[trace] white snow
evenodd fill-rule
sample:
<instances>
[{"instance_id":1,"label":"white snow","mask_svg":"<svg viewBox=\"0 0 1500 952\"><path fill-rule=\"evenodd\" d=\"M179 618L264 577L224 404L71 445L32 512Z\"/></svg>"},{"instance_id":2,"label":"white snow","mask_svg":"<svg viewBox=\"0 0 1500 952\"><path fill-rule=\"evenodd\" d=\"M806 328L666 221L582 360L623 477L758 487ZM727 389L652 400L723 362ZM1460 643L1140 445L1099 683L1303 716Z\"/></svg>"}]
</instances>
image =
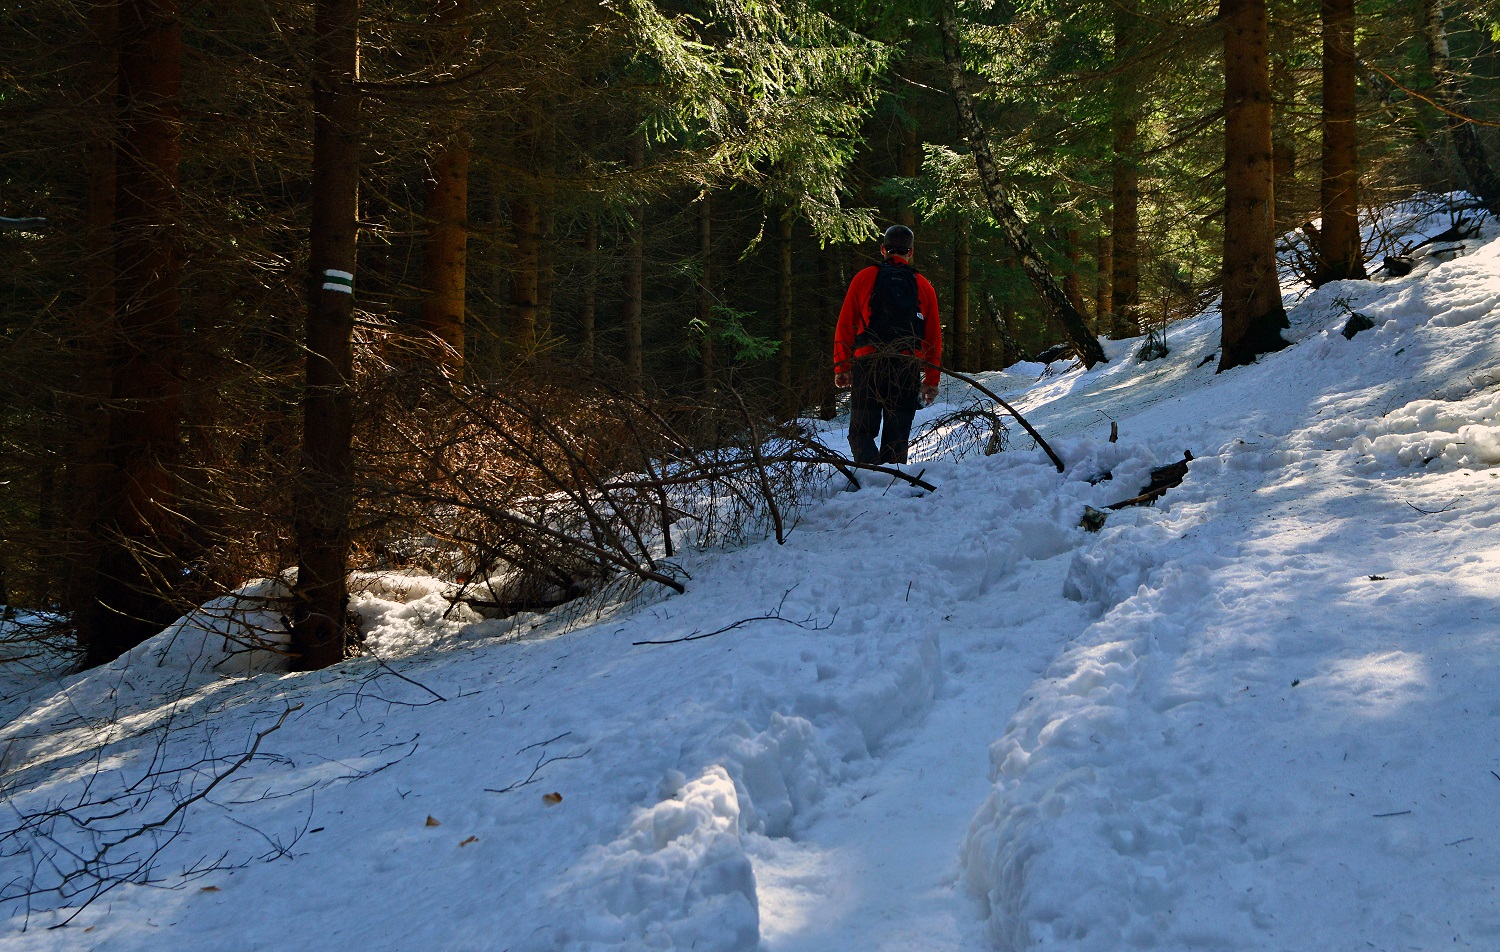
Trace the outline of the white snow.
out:
<instances>
[{"instance_id":1,"label":"white snow","mask_svg":"<svg viewBox=\"0 0 1500 952\"><path fill-rule=\"evenodd\" d=\"M438 580L386 574L359 577L355 607L375 655L310 675L278 671L278 619L259 602L277 583L259 582L168 629L118 664L40 685L24 678L0 706L4 809L0 885L42 890L3 907L6 949L604 950L1359 949L1500 949L1500 625L1495 622L1500 573L1500 349L1500 247L1493 224L1458 257L1423 258L1412 276L1287 292L1293 347L1221 376L1202 361L1218 341L1215 310L1170 329L1168 358L1137 364L1132 340L1107 343L1112 362L1087 372L1021 364L985 379L1019 406L1066 460L1062 475L1018 431L1007 453L918 462L938 491L921 497L884 480L810 504L786 540L689 555L687 595L647 592L588 626L539 616L517 633L450 606ZM1118 510L1096 535L1077 527L1082 511L1136 495L1154 467L1179 460L1193 453L1187 479L1152 507ZM78 911L96 881L68 874L109 843L110 875L136 874ZM198 794L284 716L247 763L176 815L173 806ZM1352 309L1376 325L1349 341L1339 333ZM685 643L644 645L752 620L739 628ZM1427 235L1448 227L1440 212L1412 225ZM49 808L95 818L93 835Z\"/></svg>"}]
</instances>

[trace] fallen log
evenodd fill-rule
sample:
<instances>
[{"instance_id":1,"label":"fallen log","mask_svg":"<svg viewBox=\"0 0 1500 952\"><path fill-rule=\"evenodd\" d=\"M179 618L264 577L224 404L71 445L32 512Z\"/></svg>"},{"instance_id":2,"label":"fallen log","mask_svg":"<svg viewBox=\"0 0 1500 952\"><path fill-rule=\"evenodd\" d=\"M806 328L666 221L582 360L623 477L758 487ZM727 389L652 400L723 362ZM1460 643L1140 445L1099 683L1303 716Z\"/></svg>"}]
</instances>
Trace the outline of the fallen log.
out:
<instances>
[{"instance_id":1,"label":"fallen log","mask_svg":"<svg viewBox=\"0 0 1500 952\"><path fill-rule=\"evenodd\" d=\"M1151 505L1170 489L1180 485L1187 473L1189 464L1194 458L1190 451L1185 451L1183 460L1151 470L1150 482L1134 497L1106 506L1110 510L1118 510L1126 507Z\"/></svg>"}]
</instances>

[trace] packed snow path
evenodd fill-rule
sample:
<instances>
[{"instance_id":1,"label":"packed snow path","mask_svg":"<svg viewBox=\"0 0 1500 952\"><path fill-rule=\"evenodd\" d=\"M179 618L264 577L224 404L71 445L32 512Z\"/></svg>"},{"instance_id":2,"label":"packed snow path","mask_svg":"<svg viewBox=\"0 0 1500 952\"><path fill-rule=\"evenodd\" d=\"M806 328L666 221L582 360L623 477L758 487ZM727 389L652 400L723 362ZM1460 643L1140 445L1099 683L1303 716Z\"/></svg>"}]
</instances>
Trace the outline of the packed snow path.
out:
<instances>
[{"instance_id":1,"label":"packed snow path","mask_svg":"<svg viewBox=\"0 0 1500 952\"><path fill-rule=\"evenodd\" d=\"M1425 261L1408 279L1329 285L1292 308L1294 347L1224 376L1201 364L1217 337L1215 313L1173 328L1168 359L1139 365L1114 343L1110 365L1035 379L1041 367L994 375L1068 460L1063 476L1023 446L995 457L922 463L939 491L921 498L881 481L812 506L787 541L692 557L686 596L649 596L591 627L562 634L542 618L523 641L494 640L502 626L445 614L439 584L424 579L374 578L358 607L387 668L366 659L313 675L219 676L214 636L181 624L117 665L8 699L0 742L11 778L36 784L5 802L10 811L113 793L152 770L231 758L296 703L258 757L205 800L156 860L158 887L116 887L64 928L55 893L7 908L7 949L100 949L827 950L1476 949L1500 945L1500 730L1500 627L1494 622L1500 569L1500 243L1471 242L1466 258ZM1080 511L1133 495L1151 469L1187 451L1196 454L1186 481L1153 508L1115 512L1097 536L1077 528ZM648 645L773 612L794 623L763 621L689 643ZM0 851L5 881L40 874L15 853ZM1338 335L1350 307L1376 324L1350 342ZM133 817L158 817L170 796L130 800ZM1116 445L1099 410L1121 422Z\"/></svg>"}]
</instances>

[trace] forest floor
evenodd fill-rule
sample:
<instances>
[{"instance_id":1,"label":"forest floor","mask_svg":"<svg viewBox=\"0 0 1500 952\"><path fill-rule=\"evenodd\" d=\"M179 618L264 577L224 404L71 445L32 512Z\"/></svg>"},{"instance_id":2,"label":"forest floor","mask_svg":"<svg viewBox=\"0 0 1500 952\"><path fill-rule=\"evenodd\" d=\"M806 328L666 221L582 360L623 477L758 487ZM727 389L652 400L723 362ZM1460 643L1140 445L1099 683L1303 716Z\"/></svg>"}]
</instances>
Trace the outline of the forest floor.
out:
<instances>
[{"instance_id":1,"label":"forest floor","mask_svg":"<svg viewBox=\"0 0 1500 952\"><path fill-rule=\"evenodd\" d=\"M788 539L687 556L687 594L644 593L587 626L541 615L511 624L445 615L442 585L426 578L372 578L357 603L374 657L309 675L214 671L216 639L182 622L116 665L59 680L13 680L0 710L6 813L32 818L24 833L0 839L0 883L51 885L104 844L71 821L124 809L115 839L169 812L264 736L255 756L159 829L112 848L110 875L129 873L154 848L152 883L115 885L86 907L48 891L3 909L6 949L199 950L914 950L1497 949L1500 941L1500 537L1500 365L1500 230L1492 224L1460 254L1422 258L1412 275L1287 293L1292 346L1249 367L1215 375L1216 310L1171 327L1166 359L1135 362L1136 341L1109 342L1111 362L1089 371L1023 364L983 378L1014 401L1066 460L1062 475L1017 432L1007 453L921 460L930 495L882 479L808 504ZM1084 510L1128 498L1190 450L1186 480L1152 507L1118 510L1097 534L1078 528ZM1375 325L1348 341L1339 332L1353 309ZM1450 223L1443 212L1410 224L1414 234L1438 233ZM647 645L754 619L698 641ZM940 404L968 399L955 384Z\"/></svg>"}]
</instances>

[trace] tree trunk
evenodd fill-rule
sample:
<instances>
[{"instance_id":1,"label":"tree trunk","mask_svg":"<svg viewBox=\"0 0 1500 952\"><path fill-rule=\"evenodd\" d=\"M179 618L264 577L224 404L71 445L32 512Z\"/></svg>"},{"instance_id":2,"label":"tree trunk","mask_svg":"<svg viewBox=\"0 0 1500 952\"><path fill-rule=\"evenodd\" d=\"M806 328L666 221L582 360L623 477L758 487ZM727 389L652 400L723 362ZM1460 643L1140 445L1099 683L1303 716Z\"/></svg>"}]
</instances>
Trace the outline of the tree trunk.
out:
<instances>
[{"instance_id":1,"label":"tree trunk","mask_svg":"<svg viewBox=\"0 0 1500 952\"><path fill-rule=\"evenodd\" d=\"M1008 300L1001 306L997 307L992 294L987 289L983 299L990 321L1000 341L1002 354L1001 361L1002 367L1007 367L1024 357L1014 337L1012 326L1013 309Z\"/></svg>"},{"instance_id":2,"label":"tree trunk","mask_svg":"<svg viewBox=\"0 0 1500 952\"><path fill-rule=\"evenodd\" d=\"M596 302L598 275L599 224L597 214L589 214L583 248L585 261L580 318L582 342L581 355L585 365L591 371L595 370L596 352Z\"/></svg>"},{"instance_id":3,"label":"tree trunk","mask_svg":"<svg viewBox=\"0 0 1500 952\"><path fill-rule=\"evenodd\" d=\"M642 328L643 306L643 253L645 204L635 206L630 227L629 245L627 250L623 286L625 300L623 312L626 341L626 377L629 388L636 393L642 392L644 382ZM631 162L634 169L644 168L646 160L646 145L643 135L638 133L631 138Z\"/></svg>"},{"instance_id":4,"label":"tree trunk","mask_svg":"<svg viewBox=\"0 0 1500 952\"><path fill-rule=\"evenodd\" d=\"M1031 242L1023 222L1008 196L985 131L977 116L964 72L955 11L955 0L942 0L939 9L939 24L942 35L948 85L958 114L959 126L972 150L987 204L1002 234L1010 245L1028 279L1051 314L1062 326L1086 367L1108 361L1098 340L1090 333L1082 316L1067 299Z\"/></svg>"},{"instance_id":5,"label":"tree trunk","mask_svg":"<svg viewBox=\"0 0 1500 952\"><path fill-rule=\"evenodd\" d=\"M1490 165L1485 149L1465 111L1467 96L1462 80L1452 68L1442 0L1423 0L1424 34L1435 84L1434 98L1444 111L1447 125L1460 164L1469 182L1470 188L1492 215L1500 216L1500 179Z\"/></svg>"},{"instance_id":6,"label":"tree trunk","mask_svg":"<svg viewBox=\"0 0 1500 952\"><path fill-rule=\"evenodd\" d=\"M90 6L88 72L89 131L84 150L87 197L84 282L85 299L75 339L73 376L78 395L71 412L73 441L67 452L69 534L63 596L63 609L73 617L81 650L97 639L94 609L99 597L100 518L106 483L110 475L108 402L112 383L110 357L115 326L114 225L116 192L116 131L118 76L118 4L112 0L97 0Z\"/></svg>"},{"instance_id":7,"label":"tree trunk","mask_svg":"<svg viewBox=\"0 0 1500 952\"><path fill-rule=\"evenodd\" d=\"M427 194L427 213L431 223L425 250L425 292L420 319L422 328L444 345L438 358L452 369L456 378L462 377L465 348L465 297L467 246L467 207L469 148L466 134L454 131L441 142L431 162Z\"/></svg>"},{"instance_id":8,"label":"tree trunk","mask_svg":"<svg viewBox=\"0 0 1500 952\"><path fill-rule=\"evenodd\" d=\"M1297 111L1297 80L1289 61L1299 55L1297 31L1286 20L1278 17L1271 27L1270 43L1272 104L1273 189L1278 198L1278 214L1283 217L1277 228L1289 226L1303 219L1290 211L1287 199L1292 194L1297 170L1297 145L1292 117Z\"/></svg>"},{"instance_id":9,"label":"tree trunk","mask_svg":"<svg viewBox=\"0 0 1500 952\"><path fill-rule=\"evenodd\" d=\"M974 362L976 371L982 372L994 369L994 344L997 336L992 321L986 320L977 321L977 337L976 356ZM982 289L978 297L981 301L985 299L989 292Z\"/></svg>"},{"instance_id":10,"label":"tree trunk","mask_svg":"<svg viewBox=\"0 0 1500 952\"><path fill-rule=\"evenodd\" d=\"M1102 333L1109 333L1112 329L1110 324L1112 284L1113 254L1112 236L1101 224L1097 238L1096 255L1097 271L1095 293L1095 301L1096 329Z\"/></svg>"},{"instance_id":11,"label":"tree trunk","mask_svg":"<svg viewBox=\"0 0 1500 952\"><path fill-rule=\"evenodd\" d=\"M122 0L118 7L119 58L117 80L120 132L115 171L115 302L108 458L98 532L100 550L97 599L80 622L86 667L108 662L155 633L176 614L165 596L176 575L169 562L181 528L174 512L175 485L172 473L180 430L180 227L181 27L176 0Z\"/></svg>"},{"instance_id":12,"label":"tree trunk","mask_svg":"<svg viewBox=\"0 0 1500 952\"><path fill-rule=\"evenodd\" d=\"M1087 313L1087 306L1082 296L1080 271L1081 267L1081 230L1075 225L1068 228L1064 234L1068 270L1064 277L1063 289L1073 307L1081 314Z\"/></svg>"},{"instance_id":13,"label":"tree trunk","mask_svg":"<svg viewBox=\"0 0 1500 952\"><path fill-rule=\"evenodd\" d=\"M778 216L778 293L777 298L778 330L780 339L777 380L784 408L789 416L795 416L798 401L793 391L793 323L794 303L793 236L794 212L791 205L780 208Z\"/></svg>"},{"instance_id":14,"label":"tree trunk","mask_svg":"<svg viewBox=\"0 0 1500 952\"><path fill-rule=\"evenodd\" d=\"M1132 0L1116 5L1114 15L1114 50L1117 73L1113 104L1112 224L1111 321L1108 332L1116 339L1140 336L1139 257L1139 193L1138 148L1139 106L1138 77L1122 67L1132 55L1138 23L1135 4Z\"/></svg>"},{"instance_id":15,"label":"tree trunk","mask_svg":"<svg viewBox=\"0 0 1500 952\"><path fill-rule=\"evenodd\" d=\"M1220 371L1253 362L1257 356L1288 346L1279 331L1288 325L1282 305L1275 255L1274 212L1267 10L1266 0L1221 0L1220 15L1225 31L1225 210Z\"/></svg>"},{"instance_id":16,"label":"tree trunk","mask_svg":"<svg viewBox=\"0 0 1500 952\"><path fill-rule=\"evenodd\" d=\"M551 202L542 202L539 210L541 222L538 240L537 273L536 341L539 351L547 348L552 338L553 309L552 305L556 284L556 258L554 217Z\"/></svg>"},{"instance_id":17,"label":"tree trunk","mask_svg":"<svg viewBox=\"0 0 1500 952\"><path fill-rule=\"evenodd\" d=\"M920 174L921 146L920 131L913 118L901 123L901 146L899 160L899 174L905 179L914 179ZM897 222L915 230L916 222L915 210L908 198L902 197L897 212Z\"/></svg>"},{"instance_id":18,"label":"tree trunk","mask_svg":"<svg viewBox=\"0 0 1500 952\"><path fill-rule=\"evenodd\" d=\"M437 354L438 360L448 366L456 378L462 378L465 350L465 288L467 272L467 214L470 147L468 135L459 123L448 120L435 123L426 198L426 210L430 225L425 246L424 291L420 321L422 328L442 345ZM469 12L469 0L436 0L432 24L443 33L435 44L442 67L451 74L468 39L468 30L462 25Z\"/></svg>"},{"instance_id":19,"label":"tree trunk","mask_svg":"<svg viewBox=\"0 0 1500 952\"><path fill-rule=\"evenodd\" d=\"M1365 278L1359 224L1355 31L1355 0L1322 0L1323 84L1322 129L1323 142L1321 192L1322 217L1319 243L1318 268L1313 280L1315 287L1336 280Z\"/></svg>"},{"instance_id":20,"label":"tree trunk","mask_svg":"<svg viewBox=\"0 0 1500 952\"><path fill-rule=\"evenodd\" d=\"M833 419L836 414L838 391L834 384L832 364L833 345L837 322L848 282L844 265L845 256L833 247L826 246L821 249L820 256L822 287L822 327L826 328L822 339L824 360L820 365L820 379L819 386L821 417L826 420Z\"/></svg>"},{"instance_id":21,"label":"tree trunk","mask_svg":"<svg viewBox=\"0 0 1500 952\"><path fill-rule=\"evenodd\" d=\"M354 396L352 372L353 282L356 260L359 170L360 96L357 87L359 0L317 0L314 7L313 72L314 136L313 142L309 301L301 474L297 492L295 536L299 555L292 642L295 667L303 671L324 668L343 660L347 605L347 572L353 492L351 482Z\"/></svg>"},{"instance_id":22,"label":"tree trunk","mask_svg":"<svg viewBox=\"0 0 1500 952\"><path fill-rule=\"evenodd\" d=\"M712 393L715 385L715 364L712 279L712 213L709 193L705 191L699 200L699 274L696 303L696 318L699 326L700 342L700 371L704 393Z\"/></svg>"},{"instance_id":23,"label":"tree trunk","mask_svg":"<svg viewBox=\"0 0 1500 952\"><path fill-rule=\"evenodd\" d=\"M512 269L510 295L512 315L510 341L514 351L525 357L533 354L539 340L540 274L541 216L539 203L531 194L512 199L510 206L514 251L511 261Z\"/></svg>"},{"instance_id":24,"label":"tree trunk","mask_svg":"<svg viewBox=\"0 0 1500 952\"><path fill-rule=\"evenodd\" d=\"M960 219L957 224L955 238L953 272L954 285L950 326L952 330L952 355L949 363L953 369L964 372L973 368L969 330L970 293L970 257L971 227L968 219Z\"/></svg>"}]
</instances>

